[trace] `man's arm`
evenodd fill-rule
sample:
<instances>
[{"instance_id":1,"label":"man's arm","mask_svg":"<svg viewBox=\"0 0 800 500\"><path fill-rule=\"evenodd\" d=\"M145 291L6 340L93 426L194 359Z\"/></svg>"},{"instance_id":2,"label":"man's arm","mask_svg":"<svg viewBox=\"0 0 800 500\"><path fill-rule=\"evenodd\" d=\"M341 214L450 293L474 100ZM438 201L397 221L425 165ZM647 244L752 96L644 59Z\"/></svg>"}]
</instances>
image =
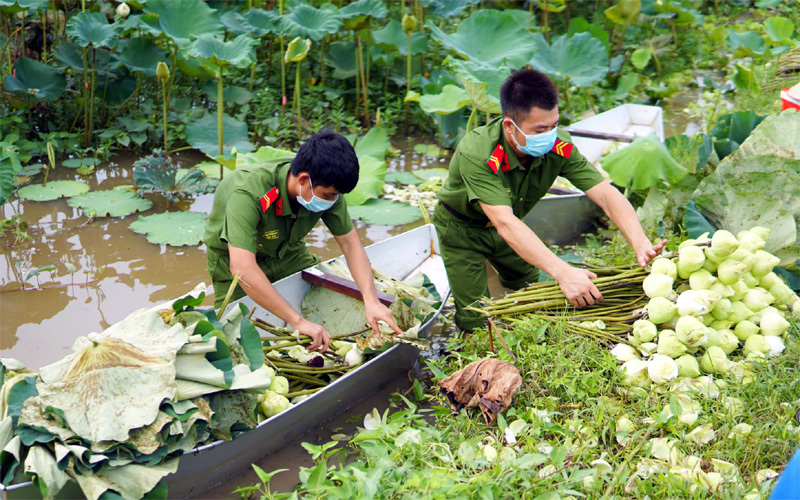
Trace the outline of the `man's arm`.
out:
<instances>
[{"instance_id":1,"label":"man's arm","mask_svg":"<svg viewBox=\"0 0 800 500\"><path fill-rule=\"evenodd\" d=\"M500 235L519 256L529 263L551 275L559 284L564 294L574 307L579 307L593 304L598 300L602 300L602 295L590 279L597 276L590 271L570 266L555 255L526 224L514 215L511 207L503 205L488 205L479 201L482 210L494 225Z\"/></svg>"},{"instance_id":2,"label":"man's arm","mask_svg":"<svg viewBox=\"0 0 800 500\"><path fill-rule=\"evenodd\" d=\"M331 340L329 333L321 326L305 319L296 311L286 301L277 291L256 262L255 254L249 251L235 247L229 244L228 249L230 257L230 269L233 276L240 274L239 284L249 297L262 307L286 322L301 333L310 337L313 341L308 350L313 351L319 348L322 353L327 350Z\"/></svg>"},{"instance_id":3,"label":"man's arm","mask_svg":"<svg viewBox=\"0 0 800 500\"><path fill-rule=\"evenodd\" d=\"M597 204L626 237L635 253L639 265L643 267L647 264L663 250L666 240L654 245L650 241L646 235L633 208L627 198L608 182L602 182L586 191L586 195Z\"/></svg>"},{"instance_id":4,"label":"man's arm","mask_svg":"<svg viewBox=\"0 0 800 500\"><path fill-rule=\"evenodd\" d=\"M344 235L334 237L341 248L351 272L364 300L367 321L372 328L375 335L379 335L378 320L385 321L398 335L403 333L397 325L390 309L383 305L378 299L371 266L363 246L355 229Z\"/></svg>"}]
</instances>

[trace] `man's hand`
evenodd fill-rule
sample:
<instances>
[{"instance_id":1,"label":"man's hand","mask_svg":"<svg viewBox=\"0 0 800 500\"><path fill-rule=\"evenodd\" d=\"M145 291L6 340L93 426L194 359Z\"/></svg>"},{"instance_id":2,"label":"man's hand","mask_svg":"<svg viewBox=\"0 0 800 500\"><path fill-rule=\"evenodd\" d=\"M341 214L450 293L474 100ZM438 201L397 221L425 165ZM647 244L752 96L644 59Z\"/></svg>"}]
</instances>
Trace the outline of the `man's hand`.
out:
<instances>
[{"instance_id":1,"label":"man's hand","mask_svg":"<svg viewBox=\"0 0 800 500\"><path fill-rule=\"evenodd\" d=\"M668 240L664 240L652 246L648 240L647 242L634 249L638 263L641 267L645 267L649 262L662 252L662 251Z\"/></svg>"},{"instance_id":2,"label":"man's hand","mask_svg":"<svg viewBox=\"0 0 800 500\"><path fill-rule=\"evenodd\" d=\"M369 304L365 303L365 309L367 322L371 327L376 337L380 335L380 332L378 326L378 321L381 320L388 324L397 335L404 333L397 325L392 314L391 310L380 302L376 302Z\"/></svg>"},{"instance_id":3,"label":"man's hand","mask_svg":"<svg viewBox=\"0 0 800 500\"><path fill-rule=\"evenodd\" d=\"M595 274L587 270L569 266L565 272L559 275L556 279L560 286L561 290L574 307L582 307L595 304L596 301L603 301L602 295L596 287L590 280L597 277Z\"/></svg>"},{"instance_id":4,"label":"man's hand","mask_svg":"<svg viewBox=\"0 0 800 500\"><path fill-rule=\"evenodd\" d=\"M326 352L331 342L331 336L321 325L311 322L303 318L301 318L297 324L293 325L296 330L312 339L312 343L306 350L314 352L312 351Z\"/></svg>"}]
</instances>

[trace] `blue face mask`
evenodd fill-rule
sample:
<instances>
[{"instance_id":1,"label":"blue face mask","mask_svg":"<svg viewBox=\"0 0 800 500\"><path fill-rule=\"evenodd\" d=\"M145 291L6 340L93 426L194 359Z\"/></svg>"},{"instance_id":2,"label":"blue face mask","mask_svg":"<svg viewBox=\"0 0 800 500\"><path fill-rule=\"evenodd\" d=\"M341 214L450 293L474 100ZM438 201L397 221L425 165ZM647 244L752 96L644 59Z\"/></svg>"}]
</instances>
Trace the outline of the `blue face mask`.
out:
<instances>
[{"instance_id":1,"label":"blue face mask","mask_svg":"<svg viewBox=\"0 0 800 500\"><path fill-rule=\"evenodd\" d=\"M512 136L517 147L521 152L534 157L542 156L548 152L554 147L557 136L557 126L550 131L529 135L524 133L512 119L511 121L513 125L525 136L526 142L525 146L521 146L513 135Z\"/></svg>"},{"instance_id":2,"label":"blue face mask","mask_svg":"<svg viewBox=\"0 0 800 500\"><path fill-rule=\"evenodd\" d=\"M300 195L296 197L297 202L306 209L313 212L319 212L324 211L332 207L338 199L338 193L334 200L325 200L313 194L313 186L309 176L309 182L312 193L312 197L311 201L306 201L302 196L302 185Z\"/></svg>"}]
</instances>

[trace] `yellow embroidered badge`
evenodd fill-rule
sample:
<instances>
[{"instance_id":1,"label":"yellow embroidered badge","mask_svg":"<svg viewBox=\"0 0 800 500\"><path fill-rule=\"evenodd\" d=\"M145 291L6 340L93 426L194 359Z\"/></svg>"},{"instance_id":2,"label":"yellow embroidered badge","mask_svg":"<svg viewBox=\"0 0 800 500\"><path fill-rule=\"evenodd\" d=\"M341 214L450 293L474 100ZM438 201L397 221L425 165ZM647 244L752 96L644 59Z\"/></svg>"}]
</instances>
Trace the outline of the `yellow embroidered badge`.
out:
<instances>
[{"instance_id":1,"label":"yellow embroidered badge","mask_svg":"<svg viewBox=\"0 0 800 500\"><path fill-rule=\"evenodd\" d=\"M274 239L278 239L279 235L279 231L277 230L271 230L273 231L268 231L263 234L263 238L266 239L270 240Z\"/></svg>"}]
</instances>

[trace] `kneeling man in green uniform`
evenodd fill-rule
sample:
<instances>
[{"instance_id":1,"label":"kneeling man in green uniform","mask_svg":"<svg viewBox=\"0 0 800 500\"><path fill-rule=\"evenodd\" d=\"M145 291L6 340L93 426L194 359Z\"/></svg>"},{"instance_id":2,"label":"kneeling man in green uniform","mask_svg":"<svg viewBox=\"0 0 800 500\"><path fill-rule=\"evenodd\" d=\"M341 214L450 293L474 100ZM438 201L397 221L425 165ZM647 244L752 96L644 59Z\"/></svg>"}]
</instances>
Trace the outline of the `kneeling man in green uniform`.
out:
<instances>
[{"instance_id":1,"label":"kneeling man in green uniform","mask_svg":"<svg viewBox=\"0 0 800 500\"><path fill-rule=\"evenodd\" d=\"M449 175L438 195L440 202L435 208L433 218L456 307L455 322L459 329L469 331L486 324L480 314L465 309L489 293L485 261L489 261L499 274L501 285L516 290L538 281L539 268L554 277L564 294L575 307L591 305L603 298L591 280L597 276L587 270L573 267L558 258L522 220L553 184L557 176L565 177L600 207L627 238L635 253L639 265L644 266L662 251L665 241L653 245L645 234L631 205L575 148L566 132L559 130L558 90L547 76L535 70L526 69L514 72L500 87L502 115L484 126L475 128L460 141L449 166Z\"/></svg>"},{"instance_id":2,"label":"kneeling man in green uniform","mask_svg":"<svg viewBox=\"0 0 800 500\"><path fill-rule=\"evenodd\" d=\"M208 247L207 262L215 293L215 307L220 308L236 273L240 273L240 279L231 299L238 299L246 294L258 304L313 340L309 350L327 350L331 339L328 332L320 325L306 320L279 295L271 283L320 262L319 258L311 254L306 247L304 238L321 218L340 246L356 283L363 295L367 321L377 334L377 321L383 320L397 333L402 333L394 321L391 311L378 300L370 263L349 216L343 194L352 191L358 182L359 168L356 153L345 137L329 132L321 132L308 139L300 148L295 157L272 160L262 165L240 167L222 180L215 192L213 206L205 228L204 242Z\"/></svg>"}]
</instances>

